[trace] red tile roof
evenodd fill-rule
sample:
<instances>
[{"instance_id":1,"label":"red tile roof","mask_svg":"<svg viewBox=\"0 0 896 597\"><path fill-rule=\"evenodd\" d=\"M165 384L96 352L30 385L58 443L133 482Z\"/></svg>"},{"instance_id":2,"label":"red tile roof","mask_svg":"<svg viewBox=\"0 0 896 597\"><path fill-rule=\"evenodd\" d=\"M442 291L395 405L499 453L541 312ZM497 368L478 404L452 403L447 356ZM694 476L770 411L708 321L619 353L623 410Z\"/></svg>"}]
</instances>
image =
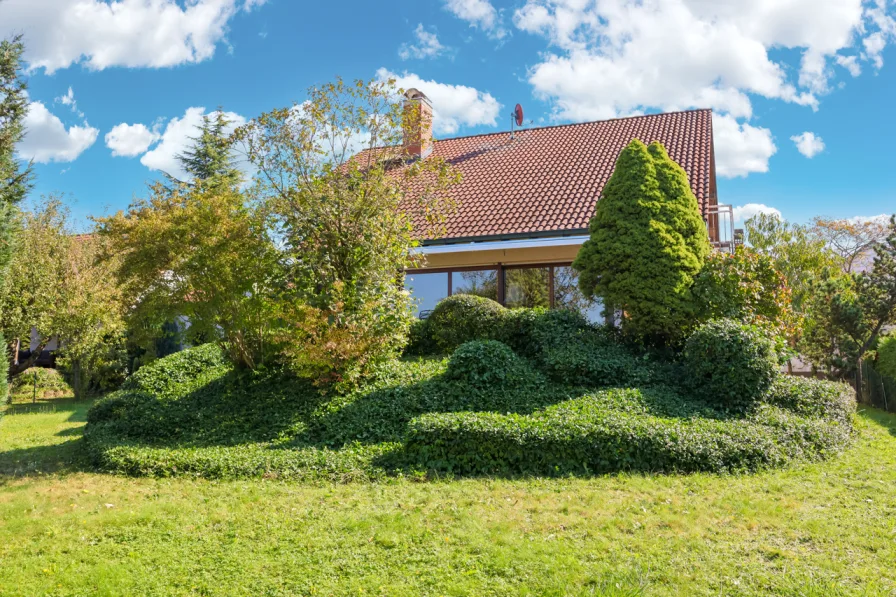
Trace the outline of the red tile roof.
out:
<instances>
[{"instance_id":1,"label":"red tile roof","mask_svg":"<svg viewBox=\"0 0 896 597\"><path fill-rule=\"evenodd\" d=\"M444 158L462 173L463 181L449 190L457 208L449 214L441 238L424 240L455 240L479 238L561 235L586 229L604 185L614 170L616 159L623 148L636 137L646 143L658 141L664 145L672 158L684 168L703 211L716 201L711 110L696 110L684 112L650 115L578 124L554 126L517 131L512 141L508 132L438 140L434 144L433 155ZM415 217L415 229L423 231L426 227L422 215Z\"/></svg>"}]
</instances>

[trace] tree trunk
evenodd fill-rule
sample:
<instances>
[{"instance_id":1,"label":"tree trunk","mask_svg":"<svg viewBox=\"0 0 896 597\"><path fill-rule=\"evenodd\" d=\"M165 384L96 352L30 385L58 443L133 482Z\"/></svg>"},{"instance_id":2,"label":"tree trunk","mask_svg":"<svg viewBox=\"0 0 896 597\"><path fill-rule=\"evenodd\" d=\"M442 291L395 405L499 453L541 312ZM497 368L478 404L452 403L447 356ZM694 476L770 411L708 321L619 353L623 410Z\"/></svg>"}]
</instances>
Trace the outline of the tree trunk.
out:
<instances>
[{"instance_id":1,"label":"tree trunk","mask_svg":"<svg viewBox=\"0 0 896 597\"><path fill-rule=\"evenodd\" d=\"M856 401L859 403L864 403L864 397L862 389L863 387L863 374L862 369L863 361L860 359L856 368L855 386L856 396Z\"/></svg>"},{"instance_id":2,"label":"tree trunk","mask_svg":"<svg viewBox=\"0 0 896 597\"><path fill-rule=\"evenodd\" d=\"M50 340L42 340L36 348L26 360L19 362L17 358L16 361L10 368L9 374L10 378L14 377L26 371L34 365L34 364L39 358L42 352Z\"/></svg>"}]
</instances>

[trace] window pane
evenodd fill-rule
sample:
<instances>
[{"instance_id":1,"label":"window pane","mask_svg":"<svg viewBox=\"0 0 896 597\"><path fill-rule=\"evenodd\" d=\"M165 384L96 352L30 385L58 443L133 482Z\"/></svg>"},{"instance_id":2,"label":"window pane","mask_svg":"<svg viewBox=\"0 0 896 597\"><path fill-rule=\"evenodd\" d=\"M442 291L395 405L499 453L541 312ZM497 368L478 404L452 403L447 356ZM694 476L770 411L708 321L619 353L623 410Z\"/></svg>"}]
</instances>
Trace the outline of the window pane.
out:
<instances>
[{"instance_id":1,"label":"window pane","mask_svg":"<svg viewBox=\"0 0 896 597\"><path fill-rule=\"evenodd\" d=\"M554 267L554 276L555 308L575 310L581 313L591 322L604 323L603 306L599 299L592 300L586 299L579 289L577 273L570 267Z\"/></svg>"},{"instance_id":2,"label":"window pane","mask_svg":"<svg viewBox=\"0 0 896 597\"><path fill-rule=\"evenodd\" d=\"M550 307L549 268L524 268L522 269L505 269L505 305L510 308L524 307L528 308L537 307Z\"/></svg>"},{"instance_id":3,"label":"window pane","mask_svg":"<svg viewBox=\"0 0 896 597\"><path fill-rule=\"evenodd\" d=\"M485 297L494 300L498 300L497 287L497 272L494 270L486 270L482 271L452 272L452 294L467 294Z\"/></svg>"},{"instance_id":4,"label":"window pane","mask_svg":"<svg viewBox=\"0 0 896 597\"><path fill-rule=\"evenodd\" d=\"M431 311L436 305L441 300L448 296L448 273L415 273L406 275L405 286L411 293L412 297L417 305L417 312L418 317L423 312Z\"/></svg>"}]
</instances>

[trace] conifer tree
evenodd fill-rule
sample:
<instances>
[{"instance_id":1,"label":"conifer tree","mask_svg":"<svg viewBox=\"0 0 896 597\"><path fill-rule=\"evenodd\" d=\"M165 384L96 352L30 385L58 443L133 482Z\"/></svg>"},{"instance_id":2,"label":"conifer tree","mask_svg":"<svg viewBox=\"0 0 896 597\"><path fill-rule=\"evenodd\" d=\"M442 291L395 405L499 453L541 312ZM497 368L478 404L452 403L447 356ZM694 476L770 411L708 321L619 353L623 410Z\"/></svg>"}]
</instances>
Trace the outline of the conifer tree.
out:
<instances>
[{"instance_id":1,"label":"conifer tree","mask_svg":"<svg viewBox=\"0 0 896 597\"><path fill-rule=\"evenodd\" d=\"M177 156L178 162L191 177L191 181L179 181L170 176L175 182L216 181L232 187L238 186L242 182L243 174L236 168L233 146L227 131L233 123L225 114L222 109L210 115L205 113L198 136L189 138L192 142L187 150Z\"/></svg>"},{"instance_id":2,"label":"conifer tree","mask_svg":"<svg viewBox=\"0 0 896 597\"><path fill-rule=\"evenodd\" d=\"M600 297L608 310L622 312L623 331L635 339L659 345L677 342L695 321L695 307L691 295L691 286L710 250L707 231L684 170L670 158L661 144L655 142L648 147L636 138L621 152L614 172L605 187L589 226L590 238L582 247L573 265L579 273L580 288L587 298Z\"/></svg>"},{"instance_id":3,"label":"conifer tree","mask_svg":"<svg viewBox=\"0 0 896 597\"><path fill-rule=\"evenodd\" d=\"M21 141L25 133L23 121L28 109L27 86L22 71L22 56L24 48L20 35L7 40L0 41L0 281L10 260L16 206L30 190L31 172L30 166L24 167L14 153L16 144Z\"/></svg>"}]
</instances>

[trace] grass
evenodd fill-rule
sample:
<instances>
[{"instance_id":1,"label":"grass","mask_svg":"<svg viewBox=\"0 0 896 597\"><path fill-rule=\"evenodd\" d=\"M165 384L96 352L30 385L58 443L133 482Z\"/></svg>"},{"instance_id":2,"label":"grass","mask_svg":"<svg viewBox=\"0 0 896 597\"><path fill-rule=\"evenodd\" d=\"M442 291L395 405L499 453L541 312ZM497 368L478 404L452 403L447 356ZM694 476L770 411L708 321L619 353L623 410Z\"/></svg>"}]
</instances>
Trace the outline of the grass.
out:
<instances>
[{"instance_id":1,"label":"grass","mask_svg":"<svg viewBox=\"0 0 896 597\"><path fill-rule=\"evenodd\" d=\"M474 479L421 483L404 480L350 484L301 484L270 480L214 481L180 478L130 478L90 472L80 454L78 435L88 403L54 399L35 406L13 406L0 421L0 595L784 595L789 596L894 595L896 585L896 417L869 409L859 414L856 446L830 461L748 476L692 475L616 475L584 479L520 480Z\"/></svg>"}]
</instances>

